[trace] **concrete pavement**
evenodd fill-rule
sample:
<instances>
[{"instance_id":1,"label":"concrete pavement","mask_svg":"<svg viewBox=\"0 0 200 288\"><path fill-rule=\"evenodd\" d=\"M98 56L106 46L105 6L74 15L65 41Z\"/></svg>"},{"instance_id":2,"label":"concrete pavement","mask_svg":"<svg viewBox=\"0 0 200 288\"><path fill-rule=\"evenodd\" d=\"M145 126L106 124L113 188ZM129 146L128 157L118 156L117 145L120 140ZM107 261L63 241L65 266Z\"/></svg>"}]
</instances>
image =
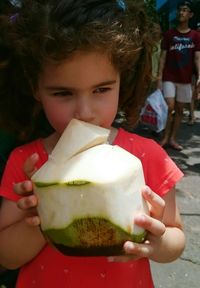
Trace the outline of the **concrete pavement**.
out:
<instances>
[{"instance_id":1,"label":"concrete pavement","mask_svg":"<svg viewBox=\"0 0 200 288\"><path fill-rule=\"evenodd\" d=\"M187 118L185 114L181 127L180 132L178 136L180 144L185 148L180 152L175 151L169 148L167 151L172 158L186 175L177 185L177 201L182 217L185 229L186 237L187 241L185 250L181 257L173 263L165 264L151 263L152 271L156 288L166 288L170 287L179 288L200 288L200 111L196 111L196 115L197 119L195 124L192 126L187 126ZM147 132L142 131L144 136L145 132L147 137L151 137Z\"/></svg>"}]
</instances>

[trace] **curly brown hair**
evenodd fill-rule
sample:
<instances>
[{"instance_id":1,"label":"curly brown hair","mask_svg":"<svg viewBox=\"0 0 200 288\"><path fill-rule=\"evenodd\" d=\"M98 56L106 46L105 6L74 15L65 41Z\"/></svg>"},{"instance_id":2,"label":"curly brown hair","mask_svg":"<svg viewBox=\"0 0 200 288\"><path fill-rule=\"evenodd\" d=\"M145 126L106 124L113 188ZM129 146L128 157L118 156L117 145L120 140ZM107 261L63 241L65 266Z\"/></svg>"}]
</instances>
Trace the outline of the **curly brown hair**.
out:
<instances>
[{"instance_id":1,"label":"curly brown hair","mask_svg":"<svg viewBox=\"0 0 200 288\"><path fill-rule=\"evenodd\" d=\"M35 124L38 117L37 103L32 95L37 88L39 77L46 61L54 61L58 62L71 56L77 51L99 51L107 54L120 73L121 79L119 109L125 112L127 120L131 125L135 123L147 94L151 76L151 61L152 45L149 33L149 22L142 1L90 0L55 0L43 1L25 0L22 5L20 13L12 20L7 17L1 17L0 22L0 118L1 127L14 130L21 137L27 140L34 131L38 129Z\"/></svg>"}]
</instances>

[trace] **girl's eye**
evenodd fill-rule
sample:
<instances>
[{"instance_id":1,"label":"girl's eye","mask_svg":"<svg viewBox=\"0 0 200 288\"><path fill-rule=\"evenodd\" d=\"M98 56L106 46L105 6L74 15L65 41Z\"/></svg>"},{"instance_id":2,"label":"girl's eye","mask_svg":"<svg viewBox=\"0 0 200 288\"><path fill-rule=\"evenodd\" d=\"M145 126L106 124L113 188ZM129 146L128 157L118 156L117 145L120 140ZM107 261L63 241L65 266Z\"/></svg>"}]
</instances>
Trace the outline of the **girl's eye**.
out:
<instances>
[{"instance_id":1,"label":"girl's eye","mask_svg":"<svg viewBox=\"0 0 200 288\"><path fill-rule=\"evenodd\" d=\"M98 93L105 93L111 90L111 88L109 87L100 87L94 90L96 91L93 92Z\"/></svg>"},{"instance_id":2,"label":"girl's eye","mask_svg":"<svg viewBox=\"0 0 200 288\"><path fill-rule=\"evenodd\" d=\"M69 96L67 97L72 96L72 92L68 91L57 91L59 92L54 92L53 95L59 97L66 97Z\"/></svg>"}]
</instances>

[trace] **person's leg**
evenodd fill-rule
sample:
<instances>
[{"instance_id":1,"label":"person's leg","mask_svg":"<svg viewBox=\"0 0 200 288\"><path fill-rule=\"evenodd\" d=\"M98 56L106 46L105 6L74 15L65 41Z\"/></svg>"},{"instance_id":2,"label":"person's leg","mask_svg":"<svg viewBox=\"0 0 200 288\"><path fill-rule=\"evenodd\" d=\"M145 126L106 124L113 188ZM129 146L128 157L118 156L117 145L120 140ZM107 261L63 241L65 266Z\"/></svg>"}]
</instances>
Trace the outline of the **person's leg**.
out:
<instances>
[{"instance_id":1,"label":"person's leg","mask_svg":"<svg viewBox=\"0 0 200 288\"><path fill-rule=\"evenodd\" d=\"M193 98L190 104L190 111L189 116L188 125L193 125L195 122L195 117L194 113L195 107L194 108L195 104L194 106L195 101L194 98Z\"/></svg>"},{"instance_id":2,"label":"person's leg","mask_svg":"<svg viewBox=\"0 0 200 288\"><path fill-rule=\"evenodd\" d=\"M166 102L168 106L168 116L165 129L164 131L162 140L160 141L160 145L163 146L167 145L169 143L169 139L170 139L173 122L175 105L175 91L176 89L174 83L170 82L163 82L163 94Z\"/></svg>"},{"instance_id":3,"label":"person's leg","mask_svg":"<svg viewBox=\"0 0 200 288\"><path fill-rule=\"evenodd\" d=\"M195 76L193 76L192 83L192 99L190 104L189 102L189 118L188 125L193 125L195 122L195 115L194 110L195 112L195 107L196 91L195 87L196 81Z\"/></svg>"},{"instance_id":4,"label":"person's leg","mask_svg":"<svg viewBox=\"0 0 200 288\"><path fill-rule=\"evenodd\" d=\"M177 93L176 98L175 111L173 127L172 129L170 138L169 143L171 146L173 148L177 150L182 150L183 148L181 145L176 142L177 135L180 125L182 118L184 105L187 103L190 103L192 99L192 88L190 84L177 84Z\"/></svg>"},{"instance_id":5,"label":"person's leg","mask_svg":"<svg viewBox=\"0 0 200 288\"><path fill-rule=\"evenodd\" d=\"M183 110L185 103L177 102L175 104L175 108L174 119L173 126L171 132L169 143L171 147L177 150L181 150L184 148L179 144L176 141L177 134L180 126L180 124L182 119L183 111Z\"/></svg>"}]
</instances>

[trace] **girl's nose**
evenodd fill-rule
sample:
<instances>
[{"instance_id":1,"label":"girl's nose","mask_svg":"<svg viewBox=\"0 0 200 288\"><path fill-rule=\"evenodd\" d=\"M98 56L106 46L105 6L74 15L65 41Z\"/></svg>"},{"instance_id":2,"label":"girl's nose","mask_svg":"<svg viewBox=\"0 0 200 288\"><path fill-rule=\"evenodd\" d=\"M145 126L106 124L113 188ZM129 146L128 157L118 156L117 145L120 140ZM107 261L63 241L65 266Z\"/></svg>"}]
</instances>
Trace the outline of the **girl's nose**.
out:
<instances>
[{"instance_id":1,"label":"girl's nose","mask_svg":"<svg viewBox=\"0 0 200 288\"><path fill-rule=\"evenodd\" d=\"M79 101L77 102L75 114L75 118L82 121L86 122L90 122L90 123L94 121L95 117L93 106L89 99L79 99Z\"/></svg>"}]
</instances>

